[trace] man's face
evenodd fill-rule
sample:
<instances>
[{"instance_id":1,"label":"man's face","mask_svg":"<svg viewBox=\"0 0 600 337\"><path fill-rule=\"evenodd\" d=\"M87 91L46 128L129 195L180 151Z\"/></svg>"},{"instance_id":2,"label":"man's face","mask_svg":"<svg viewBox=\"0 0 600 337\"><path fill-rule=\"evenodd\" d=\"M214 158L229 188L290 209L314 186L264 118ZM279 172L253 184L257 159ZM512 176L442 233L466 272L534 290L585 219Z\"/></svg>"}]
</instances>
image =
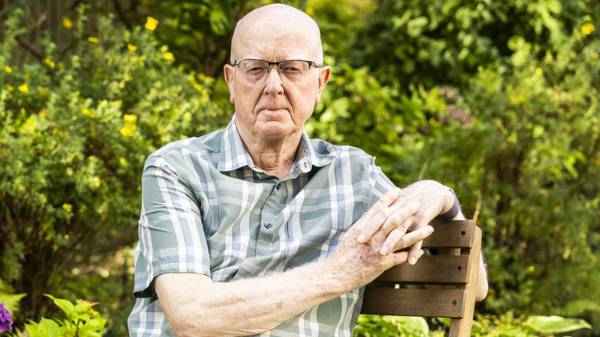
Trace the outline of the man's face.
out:
<instances>
[{"instance_id":1,"label":"man's face","mask_svg":"<svg viewBox=\"0 0 600 337\"><path fill-rule=\"evenodd\" d=\"M311 115L318 100L329 78L330 71L329 67L321 68L311 66L304 75L291 78L279 73L275 64L268 73L258 80L248 76L242 67L225 65L225 76L230 92L230 100L235 106L237 125L243 135L257 139L272 141L284 139L294 133L301 132L305 123ZM275 33L268 29L258 29L250 33L246 33L236 49L234 60L257 59L274 62L288 60L306 60L316 63L319 56L312 36L299 29L283 29Z\"/></svg>"}]
</instances>

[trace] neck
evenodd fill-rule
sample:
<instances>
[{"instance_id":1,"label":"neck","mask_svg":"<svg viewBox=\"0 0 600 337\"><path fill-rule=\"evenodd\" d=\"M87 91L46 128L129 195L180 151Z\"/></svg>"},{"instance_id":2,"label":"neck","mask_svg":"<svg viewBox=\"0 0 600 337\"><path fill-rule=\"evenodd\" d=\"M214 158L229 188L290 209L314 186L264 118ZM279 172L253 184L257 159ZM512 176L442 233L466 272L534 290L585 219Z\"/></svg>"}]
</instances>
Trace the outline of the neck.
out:
<instances>
[{"instance_id":1,"label":"neck","mask_svg":"<svg viewBox=\"0 0 600 337\"><path fill-rule=\"evenodd\" d=\"M239 129L238 130L240 135L255 165L263 170L268 174L277 177L281 179L288 175L293 164L299 145L302 135L302 131L297 132L280 139L266 139L259 137L250 137L246 135Z\"/></svg>"}]
</instances>

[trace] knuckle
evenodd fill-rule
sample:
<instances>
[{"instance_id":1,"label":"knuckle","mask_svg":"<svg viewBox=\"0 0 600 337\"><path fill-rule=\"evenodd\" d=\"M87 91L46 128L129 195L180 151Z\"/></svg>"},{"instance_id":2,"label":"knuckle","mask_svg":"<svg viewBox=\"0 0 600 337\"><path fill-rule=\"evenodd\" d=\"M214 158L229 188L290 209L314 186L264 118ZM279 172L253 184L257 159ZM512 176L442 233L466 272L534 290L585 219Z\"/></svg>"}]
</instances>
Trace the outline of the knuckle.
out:
<instances>
[{"instance_id":1,"label":"knuckle","mask_svg":"<svg viewBox=\"0 0 600 337\"><path fill-rule=\"evenodd\" d=\"M406 231L410 228L413 223L411 219L408 219L402 223L402 227L404 231Z\"/></svg>"},{"instance_id":2,"label":"knuckle","mask_svg":"<svg viewBox=\"0 0 600 337\"><path fill-rule=\"evenodd\" d=\"M381 228L384 233L387 234L388 234L392 231L393 227L393 223L388 219L383 225Z\"/></svg>"},{"instance_id":3,"label":"knuckle","mask_svg":"<svg viewBox=\"0 0 600 337\"><path fill-rule=\"evenodd\" d=\"M400 249L405 248L408 246L408 240L406 236L403 237L398 239L400 240L396 241L398 242L397 247L398 248Z\"/></svg>"},{"instance_id":4,"label":"knuckle","mask_svg":"<svg viewBox=\"0 0 600 337\"><path fill-rule=\"evenodd\" d=\"M390 215L390 223L394 225L399 225L401 220L401 218L397 213L393 213L395 214Z\"/></svg>"}]
</instances>

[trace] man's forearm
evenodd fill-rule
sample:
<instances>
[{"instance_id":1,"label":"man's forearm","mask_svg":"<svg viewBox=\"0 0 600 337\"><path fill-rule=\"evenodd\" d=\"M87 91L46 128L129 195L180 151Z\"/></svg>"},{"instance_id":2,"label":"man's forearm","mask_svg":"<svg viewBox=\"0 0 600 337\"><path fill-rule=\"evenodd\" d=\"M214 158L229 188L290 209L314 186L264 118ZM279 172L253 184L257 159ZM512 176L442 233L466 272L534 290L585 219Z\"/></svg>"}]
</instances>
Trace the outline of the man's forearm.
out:
<instances>
[{"instance_id":1,"label":"man's forearm","mask_svg":"<svg viewBox=\"0 0 600 337\"><path fill-rule=\"evenodd\" d=\"M169 309L173 314L170 320L179 336L229 336L254 335L274 328L289 319L319 304L348 292L351 288L341 282L343 277L335 273L336 268L327 259L323 261L306 265L283 273L279 273L264 277L218 283L207 280L208 284L191 288L189 284L181 285L180 289L202 289L191 293L187 291L180 293L181 298L177 299L178 307ZM162 306L169 306L175 303L165 303L161 300ZM170 282L167 278L164 282Z\"/></svg>"}]
</instances>

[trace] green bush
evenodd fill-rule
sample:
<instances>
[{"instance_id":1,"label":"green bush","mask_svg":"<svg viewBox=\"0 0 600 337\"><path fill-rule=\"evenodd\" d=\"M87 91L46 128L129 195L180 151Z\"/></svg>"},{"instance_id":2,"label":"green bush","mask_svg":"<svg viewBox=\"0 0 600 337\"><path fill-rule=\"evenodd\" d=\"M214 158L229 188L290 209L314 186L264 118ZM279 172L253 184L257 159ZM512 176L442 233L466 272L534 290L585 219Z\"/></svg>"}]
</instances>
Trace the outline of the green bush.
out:
<instances>
[{"instance_id":1,"label":"green bush","mask_svg":"<svg viewBox=\"0 0 600 337\"><path fill-rule=\"evenodd\" d=\"M93 309L94 303L78 300L75 304L65 299L56 298L50 295L45 295L50 298L57 307L59 307L66 317L66 319L59 320L55 319L42 318L39 322L31 322L25 325L25 332L20 332L15 335L18 337L102 337L106 330L105 328L106 322L97 311Z\"/></svg>"},{"instance_id":2,"label":"green bush","mask_svg":"<svg viewBox=\"0 0 600 337\"><path fill-rule=\"evenodd\" d=\"M421 178L439 179L456 189L468 217L473 215L484 230L484 252L489 268L490 294L478 312L501 315L481 317L473 332L499 336L524 333L525 318L504 312L549 314L585 318L600 333L600 263L597 256L600 245L600 107L600 40L597 30L600 14L598 2L523 0L513 2L425 1L349 1L314 0L298 2L321 23L325 43L326 63L334 66L332 81L308 126L313 136L360 147L377 157L377 163L400 186ZM259 5L259 1L217 3L211 0L199 4L188 2L134 2L130 12L93 0L89 16L67 11L60 27L33 28L41 18L15 10L23 2L14 0L0 15L4 20L0 56L0 220L0 273L8 293L27 293L17 318L34 318L51 309L41 294L50 293L66 298L87 298L99 302L98 311L110 314L107 335L124 335L123 321L131 307L131 250L136 239L135 226L139 204L139 177L145 156L171 140L212 131L227 122L227 94L222 82L200 74L219 74L229 42L227 38L238 16ZM362 319L357 330L364 334L397 334L401 321L378 318ZM115 11L118 19L104 14Z\"/></svg>"},{"instance_id":3,"label":"green bush","mask_svg":"<svg viewBox=\"0 0 600 337\"><path fill-rule=\"evenodd\" d=\"M582 17L591 13L593 5L584 0L573 1L545 0L519 0L506 2L492 1L477 2L466 0L442 1L403 1L385 0L379 2L375 11L367 18L365 28L359 31L353 43L353 64L362 66L366 64L380 78L387 84L399 84L406 88L411 84L422 83L428 86L444 84L461 85L469 81L471 75L476 72L478 67L492 63L498 59L512 54L509 45L513 36L523 36L526 40L554 51L558 51L573 29L578 29Z\"/></svg>"},{"instance_id":4,"label":"green bush","mask_svg":"<svg viewBox=\"0 0 600 337\"><path fill-rule=\"evenodd\" d=\"M577 316L589 320L599 333L600 326L600 306L591 299L600 298L600 261L597 256L600 245L600 176L600 71L600 40L594 26L600 12L599 6L576 1L567 3L528 1L511 3L421 2L383 1L368 19L370 23L352 44L361 58L354 59L338 55L330 89L316 113L310 127L318 136L363 148L376 156L384 171L400 186L423 177L439 180L455 187L468 217L476 217L484 232L484 252L489 268L490 295L481 308L482 312L501 314L511 309L523 312ZM358 68L347 65L366 62L369 68ZM465 47L467 33L474 34L472 43ZM445 43L444 49L436 50L438 43Z\"/></svg>"},{"instance_id":5,"label":"green bush","mask_svg":"<svg viewBox=\"0 0 600 337\"><path fill-rule=\"evenodd\" d=\"M528 317L524 316L515 317L511 311L501 315L478 316L473 323L471 336L476 337L550 337L554 334L562 334L592 327L583 320L565 318L557 316L532 316ZM450 325L450 318L432 319L438 328L434 330L430 330L428 323L424 318L418 317L386 316L360 315L353 336L358 337L441 337L446 336Z\"/></svg>"},{"instance_id":6,"label":"green bush","mask_svg":"<svg viewBox=\"0 0 600 337\"><path fill-rule=\"evenodd\" d=\"M168 47L159 45L150 31L138 27L131 31L114 28L113 19L107 16L93 26L81 8L75 20L61 28L70 35L71 43L62 49L46 37L39 45L44 51L41 59L24 62L16 40L28 31L23 28L24 14L20 9L14 10L4 24L0 59L0 217L3 221L0 231L0 270L3 279L17 290L28 294L22 306L23 317L31 317L45 311L45 303L40 300L43 293L59 291L81 276L75 269L102 276L102 264L119 250L135 242L140 189L139 178L144 160L156 148L176 139L204 133L223 124L228 117L214 109L209 100L211 78L185 71L173 65L174 58ZM96 298L93 293L77 294L84 298ZM130 292L130 284L126 284L122 291Z\"/></svg>"}]
</instances>

